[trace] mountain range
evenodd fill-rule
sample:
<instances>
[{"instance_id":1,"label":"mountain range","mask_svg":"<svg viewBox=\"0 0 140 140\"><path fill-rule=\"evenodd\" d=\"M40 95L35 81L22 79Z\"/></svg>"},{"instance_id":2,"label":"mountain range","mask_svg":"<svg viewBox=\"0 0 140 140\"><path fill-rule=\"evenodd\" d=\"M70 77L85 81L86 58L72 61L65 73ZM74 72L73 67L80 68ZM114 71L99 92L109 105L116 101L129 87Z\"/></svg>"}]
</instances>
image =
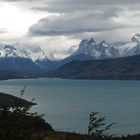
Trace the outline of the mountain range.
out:
<instances>
[{"instance_id":1,"label":"mountain range","mask_svg":"<svg viewBox=\"0 0 140 140\"><path fill-rule=\"evenodd\" d=\"M85 39L80 42L76 50L69 56L61 60L52 60L47 57L47 54L45 50L38 46L31 46L15 44L3 43L0 44L0 70L22 70L27 71L25 70L36 71L40 70L47 71L56 69L65 64L74 60L78 60L82 61L87 60L100 60L124 57L138 55L136 54L140 54L140 34L135 34L131 39L131 40L126 42L108 43L104 40L100 42L96 42L93 38L89 39Z\"/></svg>"}]
</instances>

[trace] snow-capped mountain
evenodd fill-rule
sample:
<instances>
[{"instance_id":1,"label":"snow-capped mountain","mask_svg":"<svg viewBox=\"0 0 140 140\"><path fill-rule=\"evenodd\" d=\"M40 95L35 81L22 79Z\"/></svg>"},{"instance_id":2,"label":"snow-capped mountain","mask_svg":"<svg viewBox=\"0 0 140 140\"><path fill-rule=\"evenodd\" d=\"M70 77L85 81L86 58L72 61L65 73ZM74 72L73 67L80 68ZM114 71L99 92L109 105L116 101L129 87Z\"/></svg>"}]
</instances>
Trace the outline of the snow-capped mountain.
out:
<instances>
[{"instance_id":1,"label":"snow-capped mountain","mask_svg":"<svg viewBox=\"0 0 140 140\"><path fill-rule=\"evenodd\" d=\"M114 48L118 50L119 54L118 57L132 56L133 55L140 54L140 34L136 34L130 39L132 40L123 44L115 45L114 44Z\"/></svg>"},{"instance_id":2,"label":"snow-capped mountain","mask_svg":"<svg viewBox=\"0 0 140 140\"><path fill-rule=\"evenodd\" d=\"M17 71L15 70L24 71L40 71L41 68L40 67L37 63L36 61L39 60L47 60L45 52L39 47L38 46L34 46L22 44L17 44L5 43L1 43L0 46L0 70L10 70Z\"/></svg>"},{"instance_id":3,"label":"snow-capped mountain","mask_svg":"<svg viewBox=\"0 0 140 140\"><path fill-rule=\"evenodd\" d=\"M74 46L73 46L66 52L63 53L67 56L68 56L66 59L70 57L75 57L76 55L80 55L89 56L90 58L97 59L101 59L112 58L129 56L137 54L140 54L140 34L135 34L131 39L130 41L124 42L112 43L108 43L104 40L98 43L92 38L88 40L89 39L85 39L81 41L78 47ZM37 46L27 45L18 43L14 44L6 43L1 43L0 46L0 58L9 57L18 57L31 59L34 63L35 62L39 60L45 60L45 62L48 58L47 57L47 53L41 47ZM53 51L52 53L54 53ZM59 53L58 51L57 53ZM77 48L79 49L76 49Z\"/></svg>"},{"instance_id":4,"label":"snow-capped mountain","mask_svg":"<svg viewBox=\"0 0 140 140\"><path fill-rule=\"evenodd\" d=\"M36 46L29 46L21 44L13 44L3 43L1 44L0 45L0 58L5 58L12 57L16 58L17 57L26 58L30 59L35 62L35 61L39 59L39 60L46 59L46 55L45 53L40 47Z\"/></svg>"},{"instance_id":5,"label":"snow-capped mountain","mask_svg":"<svg viewBox=\"0 0 140 140\"><path fill-rule=\"evenodd\" d=\"M110 44L108 43L104 40L99 43L96 43L94 39L92 38L89 40L82 40L77 51L73 54L73 56L77 55L82 54L90 56L94 59L99 59L114 58L121 57L130 56L138 54L140 54L140 34L136 34L132 37L131 41L125 42L114 43Z\"/></svg>"},{"instance_id":6,"label":"snow-capped mountain","mask_svg":"<svg viewBox=\"0 0 140 140\"><path fill-rule=\"evenodd\" d=\"M33 64L42 69L46 69L48 70L55 69L73 60L89 60L98 59L96 60L111 58L116 58L121 57L132 56L138 54L140 54L140 34L135 34L131 39L130 41L124 42L112 43L108 43L104 40L98 43L92 38L88 40L89 39L86 39L82 40L78 46L73 46L66 52L68 53L64 52L64 54L70 55L62 60L49 60L47 56L52 56L47 54L47 52L40 47L38 46L34 46L17 43L15 44L5 43L1 43L0 46L0 68L4 66L4 65L7 66L7 61L10 65L10 63L14 64L10 67L14 68L13 67L20 69L21 68L21 64L17 66L16 64L19 57L20 59L23 58L25 62L25 58L26 60L26 67L29 64L27 60L29 60L33 62ZM54 57L54 53L53 55L52 59ZM10 59L6 59L8 58L12 58ZM13 58L17 58L16 59L12 59ZM6 61L4 59L5 57Z\"/></svg>"},{"instance_id":7,"label":"snow-capped mountain","mask_svg":"<svg viewBox=\"0 0 140 140\"><path fill-rule=\"evenodd\" d=\"M113 46L110 44L109 44L104 40L99 43L96 43L92 37L90 40L82 40L80 44L79 43L79 47L78 50L72 55L85 54L83 55L88 55L94 58L95 59L99 59L112 58L118 56L118 52L117 49L113 48L115 47Z\"/></svg>"}]
</instances>

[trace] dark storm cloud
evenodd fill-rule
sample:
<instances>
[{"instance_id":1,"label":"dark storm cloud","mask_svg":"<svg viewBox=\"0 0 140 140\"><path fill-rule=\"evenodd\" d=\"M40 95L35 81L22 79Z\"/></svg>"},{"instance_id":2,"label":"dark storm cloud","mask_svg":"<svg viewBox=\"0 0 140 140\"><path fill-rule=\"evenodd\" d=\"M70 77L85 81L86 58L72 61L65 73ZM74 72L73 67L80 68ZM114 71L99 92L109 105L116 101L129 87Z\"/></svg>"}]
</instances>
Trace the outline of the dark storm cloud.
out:
<instances>
[{"instance_id":1,"label":"dark storm cloud","mask_svg":"<svg viewBox=\"0 0 140 140\"><path fill-rule=\"evenodd\" d=\"M42 35L53 36L66 35L70 35L78 33L91 32L99 32L107 30L111 30L125 27L125 25L116 23L112 20L112 17L118 16L114 8L113 12L112 10L99 12L99 13L90 12L84 13L84 14L80 12L58 16L51 17L49 18L45 18L41 19L38 23L34 24L29 30L31 34L36 35Z\"/></svg>"},{"instance_id":2,"label":"dark storm cloud","mask_svg":"<svg viewBox=\"0 0 140 140\"><path fill-rule=\"evenodd\" d=\"M69 7L69 8L64 4L65 5L63 10L58 12L54 11L56 13L61 14L58 16L54 16L46 17L42 19L35 24L31 26L29 30L30 34L34 35L43 36L57 36L66 35L64 36L73 35L78 33L93 32L100 32L108 30L112 30L120 28L123 28L127 25L123 24L117 23L113 20L113 18L118 16L118 11L119 11L123 10L121 8L113 7L114 8L111 7L106 9L105 7L95 8L92 7L92 10L89 9L91 3L89 3L85 5L82 2L81 6L83 5L86 7L85 8L80 10L80 8L79 6L79 10L74 10L71 9L76 9L74 8L77 4L78 7L77 0L75 5L74 3L75 6L72 7L72 3ZM70 9L72 10L71 12L67 10ZM69 1L67 0L67 2L71 2ZM65 3L65 2L63 0L63 3Z\"/></svg>"},{"instance_id":3,"label":"dark storm cloud","mask_svg":"<svg viewBox=\"0 0 140 140\"><path fill-rule=\"evenodd\" d=\"M116 6L119 7L123 6L132 8L134 6L132 5L138 6L139 3L140 5L140 1L138 0L0 0L0 1L9 2L28 2L32 3L32 9L44 11L55 12L62 12L62 13L78 10L94 10L95 7L102 7L107 8L111 6L116 7Z\"/></svg>"},{"instance_id":4,"label":"dark storm cloud","mask_svg":"<svg viewBox=\"0 0 140 140\"><path fill-rule=\"evenodd\" d=\"M23 2L23 7L26 6L28 7L28 3L30 2L30 4L29 8L36 11L41 12L45 12L50 13L50 16L47 16L41 19L36 23L33 24L29 29L29 34L35 36L58 36L65 35L63 36L75 35L79 33L96 32L111 31L118 29L128 28L132 28L133 24L130 24L133 19L131 18L136 18L134 17L140 14L138 13L137 13L129 17L127 17L131 19L129 23L124 20L123 21L115 20L119 17L124 16L125 11L134 11L134 14L135 12L135 10L140 11L140 1L136 0L2 0L5 1L12 2L16 2L18 3ZM139 24L138 19L135 23ZM54 14L58 15L56 16L52 15Z\"/></svg>"},{"instance_id":5,"label":"dark storm cloud","mask_svg":"<svg viewBox=\"0 0 140 140\"><path fill-rule=\"evenodd\" d=\"M34 9L44 11L55 12L62 13L75 11L80 10L94 10L95 7L106 8L113 7L111 6L116 7L120 7L124 6L127 7L127 6L132 8L134 4L135 5L136 3L136 5L140 4L140 1L136 0L44 0L42 5L34 7L32 8Z\"/></svg>"}]
</instances>

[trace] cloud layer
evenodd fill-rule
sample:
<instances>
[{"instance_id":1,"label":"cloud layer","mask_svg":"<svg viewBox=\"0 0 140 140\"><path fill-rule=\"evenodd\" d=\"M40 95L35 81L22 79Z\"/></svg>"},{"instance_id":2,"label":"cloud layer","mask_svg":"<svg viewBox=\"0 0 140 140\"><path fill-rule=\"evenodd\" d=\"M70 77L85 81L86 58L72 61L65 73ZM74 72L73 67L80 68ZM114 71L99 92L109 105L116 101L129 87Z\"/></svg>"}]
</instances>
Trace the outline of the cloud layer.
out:
<instances>
[{"instance_id":1,"label":"cloud layer","mask_svg":"<svg viewBox=\"0 0 140 140\"><path fill-rule=\"evenodd\" d=\"M33 10L40 11L48 11L46 12L57 14L54 16L47 16L41 19L36 23L31 26L29 30L29 33L34 36L78 36L79 34L83 34L83 36L87 33L93 33L100 34L98 33L105 34L111 31L114 33L115 29L118 34L118 30L125 30L126 32L126 28L131 29L138 27L140 22L140 9L139 11L140 5L140 1L134 0L80 0L44 0L40 5L32 7Z\"/></svg>"},{"instance_id":2,"label":"cloud layer","mask_svg":"<svg viewBox=\"0 0 140 140\"><path fill-rule=\"evenodd\" d=\"M67 35L71 35L79 33L92 32L100 32L108 30L112 30L125 27L125 24L120 23L116 23L113 19L113 17L117 16L116 12L114 11L103 11L98 13L92 12L85 12L84 14L81 12L76 12L69 14L67 14L56 16L47 17L40 20L39 22L35 24L29 29L31 34L36 35L38 35L43 36L41 35L50 36L54 36Z\"/></svg>"},{"instance_id":3,"label":"cloud layer","mask_svg":"<svg viewBox=\"0 0 140 140\"><path fill-rule=\"evenodd\" d=\"M56 39L64 42L68 42L64 44L70 45L74 42L79 41L84 38L93 37L98 40L102 40L104 39L114 41L121 41L129 39L132 35L140 31L140 1L136 0L0 0L2 2L8 3L18 7L20 9L26 10L31 13L30 11L34 12L37 15L43 15L40 20L32 23L31 27L27 30L26 38L32 38L33 41L37 40L38 44L46 44L46 46L56 46L59 47L58 40L56 43ZM27 21L24 21L26 25ZM51 44L48 42L53 42Z\"/></svg>"}]
</instances>

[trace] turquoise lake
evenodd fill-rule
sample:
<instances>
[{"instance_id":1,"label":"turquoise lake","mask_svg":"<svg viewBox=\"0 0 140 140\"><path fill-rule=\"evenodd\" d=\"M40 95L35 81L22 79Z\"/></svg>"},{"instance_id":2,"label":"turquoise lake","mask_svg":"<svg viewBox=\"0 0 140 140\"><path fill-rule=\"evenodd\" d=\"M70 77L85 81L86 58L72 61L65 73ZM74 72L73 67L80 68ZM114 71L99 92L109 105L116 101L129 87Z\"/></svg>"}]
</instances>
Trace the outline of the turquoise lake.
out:
<instances>
[{"instance_id":1,"label":"turquoise lake","mask_svg":"<svg viewBox=\"0 0 140 140\"><path fill-rule=\"evenodd\" d=\"M93 111L99 112L101 116L106 116L106 123L110 123L114 122L118 123L108 132L118 135L125 135L129 133L131 134L140 133L140 81L115 81L109 80L111 81L103 80L76 80L54 79L44 79L32 79L10 80L0 81L0 92L3 92L18 96L19 96L20 92L24 85L26 85L25 95L22 97L29 100L35 98L38 105L34 106L32 110L41 113L45 114L44 118L57 130L62 131L78 132L83 133L87 133L87 131L89 120L89 114Z\"/></svg>"}]
</instances>

